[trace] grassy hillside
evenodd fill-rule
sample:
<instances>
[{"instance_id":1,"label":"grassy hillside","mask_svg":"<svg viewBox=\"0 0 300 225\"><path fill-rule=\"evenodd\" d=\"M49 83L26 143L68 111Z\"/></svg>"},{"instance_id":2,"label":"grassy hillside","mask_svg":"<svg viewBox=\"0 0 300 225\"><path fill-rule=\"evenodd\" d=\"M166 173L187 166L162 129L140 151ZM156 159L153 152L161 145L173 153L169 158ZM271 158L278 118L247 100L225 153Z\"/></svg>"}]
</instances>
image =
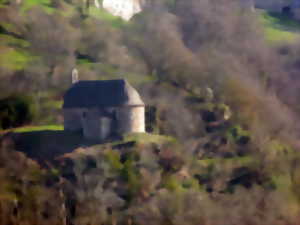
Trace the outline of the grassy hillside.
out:
<instances>
[{"instance_id":1,"label":"grassy hillside","mask_svg":"<svg viewBox=\"0 0 300 225\"><path fill-rule=\"evenodd\" d=\"M265 36L266 40L270 43L272 44L290 42L294 42L298 40L300 36L300 22L294 20L287 16L279 14L280 13L269 13L265 11L261 10L257 10L259 16L264 28Z\"/></svg>"}]
</instances>

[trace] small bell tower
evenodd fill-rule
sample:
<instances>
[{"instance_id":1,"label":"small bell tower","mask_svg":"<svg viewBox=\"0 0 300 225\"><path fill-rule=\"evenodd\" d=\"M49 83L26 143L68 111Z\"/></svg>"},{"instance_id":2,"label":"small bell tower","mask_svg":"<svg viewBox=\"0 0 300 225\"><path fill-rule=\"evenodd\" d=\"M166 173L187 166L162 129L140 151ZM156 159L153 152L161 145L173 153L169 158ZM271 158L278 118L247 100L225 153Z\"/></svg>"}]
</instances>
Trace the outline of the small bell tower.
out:
<instances>
[{"instance_id":1,"label":"small bell tower","mask_svg":"<svg viewBox=\"0 0 300 225\"><path fill-rule=\"evenodd\" d=\"M79 80L78 70L75 68L72 70L72 84L74 84L78 82Z\"/></svg>"}]
</instances>

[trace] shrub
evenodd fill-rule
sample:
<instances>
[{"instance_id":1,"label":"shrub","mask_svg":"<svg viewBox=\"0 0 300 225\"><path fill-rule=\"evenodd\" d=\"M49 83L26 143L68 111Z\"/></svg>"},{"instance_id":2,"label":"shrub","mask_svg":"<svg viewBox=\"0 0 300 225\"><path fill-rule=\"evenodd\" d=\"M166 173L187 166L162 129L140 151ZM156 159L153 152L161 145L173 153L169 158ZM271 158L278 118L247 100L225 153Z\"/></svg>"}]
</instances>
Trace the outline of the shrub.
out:
<instances>
[{"instance_id":1,"label":"shrub","mask_svg":"<svg viewBox=\"0 0 300 225\"><path fill-rule=\"evenodd\" d=\"M35 114L32 99L29 97L15 95L17 96L11 96L7 98L0 100L0 129L6 129L23 125L27 123L31 122Z\"/></svg>"}]
</instances>

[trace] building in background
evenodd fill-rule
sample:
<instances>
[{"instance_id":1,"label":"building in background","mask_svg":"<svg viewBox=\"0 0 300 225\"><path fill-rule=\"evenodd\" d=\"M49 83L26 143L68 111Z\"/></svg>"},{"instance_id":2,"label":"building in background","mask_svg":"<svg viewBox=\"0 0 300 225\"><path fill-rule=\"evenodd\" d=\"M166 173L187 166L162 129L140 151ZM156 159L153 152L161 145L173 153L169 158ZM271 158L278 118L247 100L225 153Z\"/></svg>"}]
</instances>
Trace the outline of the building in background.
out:
<instances>
[{"instance_id":1,"label":"building in background","mask_svg":"<svg viewBox=\"0 0 300 225\"><path fill-rule=\"evenodd\" d=\"M140 0L103 0L102 7L112 14L116 16L119 16L125 20L129 20L136 14L142 11L142 1Z\"/></svg>"}]
</instances>

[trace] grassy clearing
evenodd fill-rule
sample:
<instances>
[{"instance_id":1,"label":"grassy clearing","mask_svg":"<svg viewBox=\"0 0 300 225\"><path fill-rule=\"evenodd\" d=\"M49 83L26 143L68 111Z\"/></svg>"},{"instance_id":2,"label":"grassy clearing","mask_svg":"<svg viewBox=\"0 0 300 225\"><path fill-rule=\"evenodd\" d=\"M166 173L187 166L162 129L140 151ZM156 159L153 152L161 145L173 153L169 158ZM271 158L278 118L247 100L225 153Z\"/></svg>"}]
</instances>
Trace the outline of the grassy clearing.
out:
<instances>
[{"instance_id":1,"label":"grassy clearing","mask_svg":"<svg viewBox=\"0 0 300 225\"><path fill-rule=\"evenodd\" d=\"M0 48L0 67L10 70L16 71L24 69L31 61L34 57L27 52L28 51L23 50L5 47Z\"/></svg>"},{"instance_id":2,"label":"grassy clearing","mask_svg":"<svg viewBox=\"0 0 300 225\"><path fill-rule=\"evenodd\" d=\"M42 7L45 12L50 14L54 12L56 10L50 6L51 4L51 0L24 0L26 1L22 1L22 8L21 8L23 12L25 12L29 10L34 7Z\"/></svg>"},{"instance_id":3,"label":"grassy clearing","mask_svg":"<svg viewBox=\"0 0 300 225\"><path fill-rule=\"evenodd\" d=\"M266 41L272 44L282 42L292 42L300 38L300 24L299 22L294 20L287 16L277 13L267 13L269 12L258 10L259 15L260 19L264 27L265 37Z\"/></svg>"},{"instance_id":4,"label":"grassy clearing","mask_svg":"<svg viewBox=\"0 0 300 225\"><path fill-rule=\"evenodd\" d=\"M42 126L26 126L12 129L1 131L3 133L9 132L22 133L30 132L41 131L61 131L63 130L63 126L61 125L44 125Z\"/></svg>"},{"instance_id":5,"label":"grassy clearing","mask_svg":"<svg viewBox=\"0 0 300 225\"><path fill-rule=\"evenodd\" d=\"M286 42L291 42L295 41L298 37L298 34L295 34L291 32L287 31L283 31L272 28L267 28L265 31L266 38L267 42L271 43Z\"/></svg>"},{"instance_id":6,"label":"grassy clearing","mask_svg":"<svg viewBox=\"0 0 300 225\"><path fill-rule=\"evenodd\" d=\"M27 67L29 63L33 60L37 59L37 57L32 55L26 49L31 45L28 41L5 34L0 34L0 67L10 70L15 71L22 70ZM9 24L1 23L0 26L7 30L13 29L13 26Z\"/></svg>"}]
</instances>

